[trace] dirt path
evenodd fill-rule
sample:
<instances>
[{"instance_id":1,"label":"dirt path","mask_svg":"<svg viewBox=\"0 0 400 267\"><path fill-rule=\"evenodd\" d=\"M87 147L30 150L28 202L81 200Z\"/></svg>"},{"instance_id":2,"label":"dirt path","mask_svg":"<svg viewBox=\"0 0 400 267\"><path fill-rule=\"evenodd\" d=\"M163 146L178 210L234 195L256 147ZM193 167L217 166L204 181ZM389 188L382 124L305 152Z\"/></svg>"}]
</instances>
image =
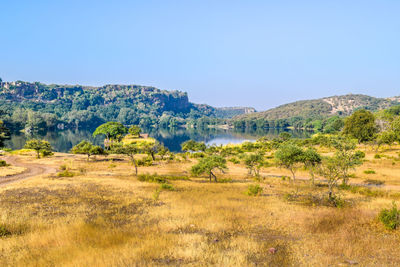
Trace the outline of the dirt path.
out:
<instances>
[{"instance_id":1,"label":"dirt path","mask_svg":"<svg viewBox=\"0 0 400 267\"><path fill-rule=\"evenodd\" d=\"M19 158L14 156L7 156L3 158L7 163L12 165L14 166L27 168L26 169L23 173L7 176L0 176L0 187L15 182L29 178L35 176L43 174L55 173L57 171L56 168L46 165L34 163L31 163L21 162Z\"/></svg>"}]
</instances>

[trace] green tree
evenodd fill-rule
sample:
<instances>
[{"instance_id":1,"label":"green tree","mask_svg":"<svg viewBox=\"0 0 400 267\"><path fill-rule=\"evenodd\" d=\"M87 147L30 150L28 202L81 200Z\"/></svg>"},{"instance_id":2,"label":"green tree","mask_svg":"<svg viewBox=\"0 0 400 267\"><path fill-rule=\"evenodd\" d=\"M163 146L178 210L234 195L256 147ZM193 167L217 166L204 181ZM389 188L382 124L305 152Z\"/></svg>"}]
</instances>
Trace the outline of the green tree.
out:
<instances>
[{"instance_id":1,"label":"green tree","mask_svg":"<svg viewBox=\"0 0 400 267\"><path fill-rule=\"evenodd\" d=\"M182 151L191 151L193 152L200 151L204 152L207 148L204 142L197 142L193 140L189 140L181 144Z\"/></svg>"},{"instance_id":2,"label":"green tree","mask_svg":"<svg viewBox=\"0 0 400 267\"><path fill-rule=\"evenodd\" d=\"M378 151L380 146L385 144L391 146L396 140L396 133L392 130L389 130L381 132L377 135L376 144L377 142L377 147L376 151Z\"/></svg>"},{"instance_id":3,"label":"green tree","mask_svg":"<svg viewBox=\"0 0 400 267\"><path fill-rule=\"evenodd\" d=\"M349 177L349 171L354 170L356 166L362 165L362 158L366 157L363 152L355 150L356 146L355 142L347 138L343 137L333 137L331 140L332 146L336 149L335 156L335 160L340 170L342 180L343 184L347 184Z\"/></svg>"},{"instance_id":4,"label":"green tree","mask_svg":"<svg viewBox=\"0 0 400 267\"><path fill-rule=\"evenodd\" d=\"M193 166L192 165L191 173L196 176L200 175L204 173L208 175L211 183L212 176L214 179L216 183L217 179L217 178L215 174L215 170L219 170L224 173L225 170L227 170L226 161L226 159L218 155L211 155L204 158L201 158L197 164Z\"/></svg>"},{"instance_id":5,"label":"green tree","mask_svg":"<svg viewBox=\"0 0 400 267\"><path fill-rule=\"evenodd\" d=\"M86 140L83 140L78 144L74 146L71 150L71 153L76 154L80 154L87 155L87 161L91 160L90 159L90 156L95 155L105 155L106 153L102 147L93 145L92 143Z\"/></svg>"},{"instance_id":6,"label":"green tree","mask_svg":"<svg viewBox=\"0 0 400 267\"><path fill-rule=\"evenodd\" d=\"M275 153L275 159L278 166L283 167L287 169L292 173L293 181L294 183L295 181L295 173L300 164L303 160L303 154L304 154L303 150L299 147L293 144L284 144L280 146L280 147Z\"/></svg>"},{"instance_id":7,"label":"green tree","mask_svg":"<svg viewBox=\"0 0 400 267\"><path fill-rule=\"evenodd\" d=\"M396 139L396 141L400 142L400 117L399 115L396 119L395 118L391 124L391 130L395 133Z\"/></svg>"},{"instance_id":8,"label":"green tree","mask_svg":"<svg viewBox=\"0 0 400 267\"><path fill-rule=\"evenodd\" d=\"M247 168L250 176L251 175L254 174L254 176L259 177L259 173L261 168L265 165L264 156L260 153L253 153L251 154L246 154L244 157L243 161Z\"/></svg>"},{"instance_id":9,"label":"green tree","mask_svg":"<svg viewBox=\"0 0 400 267\"><path fill-rule=\"evenodd\" d=\"M364 110L356 110L350 117L346 118L343 130L343 133L348 135L358 140L358 143L360 143L373 140L378 130L377 126L375 122L375 117L370 111Z\"/></svg>"},{"instance_id":10,"label":"green tree","mask_svg":"<svg viewBox=\"0 0 400 267\"><path fill-rule=\"evenodd\" d=\"M132 125L129 129L129 133L134 136L139 137L142 130L139 126L135 125Z\"/></svg>"},{"instance_id":11,"label":"green tree","mask_svg":"<svg viewBox=\"0 0 400 267\"><path fill-rule=\"evenodd\" d=\"M169 149L167 148L162 144L160 144L158 148L157 154L161 157L161 160L163 160L165 156L169 153L170 153Z\"/></svg>"},{"instance_id":12,"label":"green tree","mask_svg":"<svg viewBox=\"0 0 400 267\"><path fill-rule=\"evenodd\" d=\"M138 172L138 168L135 156L136 155L140 153L140 149L138 148L136 144L127 144L117 143L112 146L112 150L111 152L115 154L120 154L128 156L132 164L134 165L135 169L135 174L137 177Z\"/></svg>"},{"instance_id":13,"label":"green tree","mask_svg":"<svg viewBox=\"0 0 400 267\"><path fill-rule=\"evenodd\" d=\"M107 122L97 127L93 134L94 138L98 135L105 135L107 141L113 140L118 141L122 140L123 135L127 133L127 128L122 124L118 122Z\"/></svg>"},{"instance_id":14,"label":"green tree","mask_svg":"<svg viewBox=\"0 0 400 267\"><path fill-rule=\"evenodd\" d=\"M320 175L327 179L328 187L328 193L329 199L330 201L334 200L334 188L337 187L337 184L341 177L341 173L342 171L340 165L340 159L339 159L335 156L333 157L327 157L323 158L322 163L319 167L318 171Z\"/></svg>"},{"instance_id":15,"label":"green tree","mask_svg":"<svg viewBox=\"0 0 400 267\"><path fill-rule=\"evenodd\" d=\"M320 155L315 149L311 148L308 149L303 152L303 161L305 168L309 171L311 178L311 182L314 186L315 180L315 171L316 173L318 167L321 163L321 159L322 160Z\"/></svg>"},{"instance_id":16,"label":"green tree","mask_svg":"<svg viewBox=\"0 0 400 267\"><path fill-rule=\"evenodd\" d=\"M40 158L40 155L45 156L51 155L52 153L52 148L49 142L44 140L34 139L30 139L32 140L28 140L24 146L25 149L31 149L35 150L37 154L37 158Z\"/></svg>"}]
</instances>

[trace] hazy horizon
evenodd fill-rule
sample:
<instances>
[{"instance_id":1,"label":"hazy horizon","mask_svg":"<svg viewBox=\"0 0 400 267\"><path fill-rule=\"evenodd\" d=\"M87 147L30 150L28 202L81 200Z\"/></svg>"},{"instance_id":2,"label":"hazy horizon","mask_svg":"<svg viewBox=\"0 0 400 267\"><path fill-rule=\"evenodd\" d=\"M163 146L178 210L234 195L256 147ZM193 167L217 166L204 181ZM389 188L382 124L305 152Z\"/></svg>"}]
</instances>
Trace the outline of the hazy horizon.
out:
<instances>
[{"instance_id":1,"label":"hazy horizon","mask_svg":"<svg viewBox=\"0 0 400 267\"><path fill-rule=\"evenodd\" d=\"M3 3L0 24L3 40L0 44L0 77L6 81L20 80L62 84L76 84L98 86L106 84L135 84L155 87L167 90L180 90L188 93L190 101L219 107L238 106L249 106L261 111L294 101L348 94L362 94L378 97L398 96L400 87L400 20L398 13L400 1L338 1L332 2L310 1L282 1L278 2L262 1L112 1L47 1L33 2L25 1Z\"/></svg>"}]
</instances>

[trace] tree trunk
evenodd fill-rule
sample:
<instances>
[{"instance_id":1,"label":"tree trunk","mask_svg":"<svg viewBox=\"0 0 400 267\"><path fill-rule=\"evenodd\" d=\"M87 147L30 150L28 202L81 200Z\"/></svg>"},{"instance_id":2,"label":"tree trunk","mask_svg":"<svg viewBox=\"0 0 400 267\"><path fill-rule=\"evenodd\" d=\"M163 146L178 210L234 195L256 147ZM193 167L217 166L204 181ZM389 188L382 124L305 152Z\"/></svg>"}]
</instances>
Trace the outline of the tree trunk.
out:
<instances>
[{"instance_id":1,"label":"tree trunk","mask_svg":"<svg viewBox=\"0 0 400 267\"><path fill-rule=\"evenodd\" d=\"M210 174L214 177L214 181L217 182L217 178L216 175L213 174L211 170ZM210 176L210 178L211 178L211 177Z\"/></svg>"},{"instance_id":2,"label":"tree trunk","mask_svg":"<svg viewBox=\"0 0 400 267\"><path fill-rule=\"evenodd\" d=\"M294 183L295 181L295 173L293 169L290 169L291 173L292 173L293 181Z\"/></svg>"},{"instance_id":3,"label":"tree trunk","mask_svg":"<svg viewBox=\"0 0 400 267\"><path fill-rule=\"evenodd\" d=\"M37 150L37 158L40 159L40 150Z\"/></svg>"},{"instance_id":4,"label":"tree trunk","mask_svg":"<svg viewBox=\"0 0 400 267\"><path fill-rule=\"evenodd\" d=\"M87 154L87 160L89 163L90 159L90 154Z\"/></svg>"}]
</instances>

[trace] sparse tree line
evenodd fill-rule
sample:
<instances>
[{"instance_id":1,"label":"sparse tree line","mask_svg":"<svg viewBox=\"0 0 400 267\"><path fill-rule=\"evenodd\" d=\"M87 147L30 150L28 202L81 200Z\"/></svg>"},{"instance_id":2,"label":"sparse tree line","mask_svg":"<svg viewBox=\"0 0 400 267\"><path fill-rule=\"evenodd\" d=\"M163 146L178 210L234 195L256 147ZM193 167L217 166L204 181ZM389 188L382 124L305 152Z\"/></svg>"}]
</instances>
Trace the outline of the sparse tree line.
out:
<instances>
[{"instance_id":1,"label":"sparse tree line","mask_svg":"<svg viewBox=\"0 0 400 267\"><path fill-rule=\"evenodd\" d=\"M198 159L197 163L192 166L191 173L195 176L206 175L211 180L218 181L217 176L228 170L227 161L237 164L244 164L248 170L248 174L257 178L261 177L261 170L270 166L277 166L287 169L291 174L291 182L296 183L296 173L299 168L303 168L309 171L310 184L314 184L316 176L322 178L328 185L328 191L329 199L335 199L334 191L338 184L347 185L351 176L350 172L363 163L364 152L357 150L357 144L374 144L378 149L383 145L391 146L394 142L400 142L400 108L392 108L377 115L365 110L358 110L345 119L343 128L339 134L332 135L324 134L317 134L307 139L293 139L288 132L281 133L278 137L271 140L261 138L255 142L246 142L240 145L228 146L207 145L204 143L191 140L184 142L181 146L183 152L175 154L158 142L129 142L122 140L129 132L130 138L139 138L142 129L135 125L128 129L121 122L108 122L101 125L94 131L93 136L101 135L105 136L105 147L97 146L86 140L82 141L71 149L71 153L86 155L88 162L92 156L100 155L117 154L128 156L135 169L135 174L138 175L138 166L152 164L155 160L176 159L187 160L188 157ZM36 150L37 157L51 155L51 145L46 141L33 139L26 143L25 148ZM333 155L327 156L322 155L318 152L317 147L327 147L334 150ZM138 159L137 154L148 154L146 159ZM7 133L3 126L1 136L6 139Z\"/></svg>"}]
</instances>

